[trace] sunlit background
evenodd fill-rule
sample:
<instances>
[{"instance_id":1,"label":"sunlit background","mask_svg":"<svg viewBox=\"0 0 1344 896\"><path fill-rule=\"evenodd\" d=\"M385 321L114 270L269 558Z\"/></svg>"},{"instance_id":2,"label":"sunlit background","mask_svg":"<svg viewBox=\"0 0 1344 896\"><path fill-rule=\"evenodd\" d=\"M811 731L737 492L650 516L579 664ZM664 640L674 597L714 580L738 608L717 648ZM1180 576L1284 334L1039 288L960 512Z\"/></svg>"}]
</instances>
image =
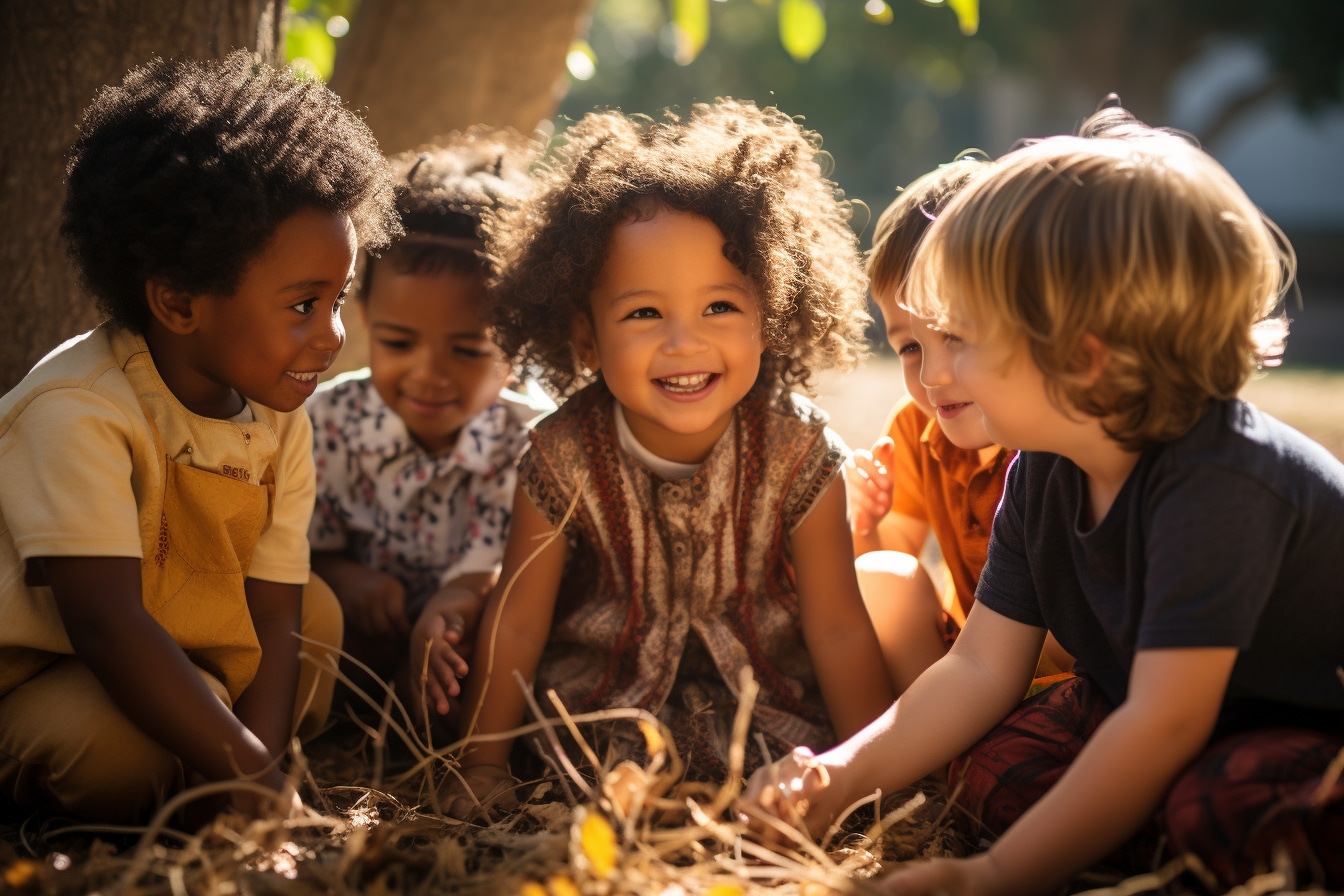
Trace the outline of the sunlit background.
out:
<instances>
[{"instance_id":1,"label":"sunlit background","mask_svg":"<svg viewBox=\"0 0 1344 896\"><path fill-rule=\"evenodd\" d=\"M656 116L663 109L729 96L777 106L819 132L835 165L831 176L856 204L855 225L865 246L875 217L903 184L968 147L999 155L1021 137L1071 131L1112 90L1143 120L1190 131L1230 170L1256 202L1287 231L1300 253L1303 307L1292 312L1296 322L1287 362L1298 365L1344 367L1344 2L1333 0L910 0L598 0L566 57L569 83L553 124L558 129L597 106ZM355 17L356 0L291 0L287 50L291 62L325 78Z\"/></svg>"}]
</instances>

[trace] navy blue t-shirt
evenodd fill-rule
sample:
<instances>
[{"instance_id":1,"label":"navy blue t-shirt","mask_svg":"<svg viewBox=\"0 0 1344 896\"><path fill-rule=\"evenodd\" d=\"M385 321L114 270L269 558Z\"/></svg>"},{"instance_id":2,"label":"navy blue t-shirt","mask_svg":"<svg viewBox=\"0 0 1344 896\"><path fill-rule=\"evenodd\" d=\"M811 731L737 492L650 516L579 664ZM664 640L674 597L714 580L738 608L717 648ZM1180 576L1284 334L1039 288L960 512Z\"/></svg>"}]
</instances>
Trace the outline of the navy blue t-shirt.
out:
<instances>
[{"instance_id":1,"label":"navy blue t-shirt","mask_svg":"<svg viewBox=\"0 0 1344 896\"><path fill-rule=\"evenodd\" d=\"M1268 724L1271 716L1312 716L1334 727L1344 719L1344 599L1344 465L1307 437L1243 401L1217 402L1187 435L1144 452L1103 520L1085 530L1085 475L1069 459L1049 453L1021 452L1009 472L1004 497L994 521L987 560L976 593L977 601L1016 621L1048 628L1115 705L1124 701L1135 650L1180 647L1234 647L1239 650L1220 719L1222 725Z\"/></svg>"}]
</instances>

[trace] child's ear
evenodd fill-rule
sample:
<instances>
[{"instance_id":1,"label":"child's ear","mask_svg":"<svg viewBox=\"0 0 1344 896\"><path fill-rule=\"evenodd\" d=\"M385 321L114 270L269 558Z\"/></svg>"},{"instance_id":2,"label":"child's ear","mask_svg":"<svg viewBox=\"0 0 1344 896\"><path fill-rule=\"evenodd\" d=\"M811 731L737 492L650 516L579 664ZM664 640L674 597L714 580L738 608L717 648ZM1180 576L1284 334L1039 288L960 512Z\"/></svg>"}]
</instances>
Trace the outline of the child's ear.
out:
<instances>
[{"instance_id":1,"label":"child's ear","mask_svg":"<svg viewBox=\"0 0 1344 896\"><path fill-rule=\"evenodd\" d=\"M1083 333L1075 365L1075 369L1083 375L1089 387L1096 384L1110 363L1111 359L1111 352L1104 342L1092 332Z\"/></svg>"},{"instance_id":2,"label":"child's ear","mask_svg":"<svg viewBox=\"0 0 1344 896\"><path fill-rule=\"evenodd\" d=\"M196 329L199 320L193 315L193 297L158 280L148 280L146 284L146 300L152 315L169 331L178 335L187 335Z\"/></svg>"},{"instance_id":3,"label":"child's ear","mask_svg":"<svg viewBox=\"0 0 1344 896\"><path fill-rule=\"evenodd\" d=\"M577 360L591 373L596 373L600 368L600 360L597 350L594 330L591 322L586 316L581 314L576 319L572 328L572 342Z\"/></svg>"}]
</instances>

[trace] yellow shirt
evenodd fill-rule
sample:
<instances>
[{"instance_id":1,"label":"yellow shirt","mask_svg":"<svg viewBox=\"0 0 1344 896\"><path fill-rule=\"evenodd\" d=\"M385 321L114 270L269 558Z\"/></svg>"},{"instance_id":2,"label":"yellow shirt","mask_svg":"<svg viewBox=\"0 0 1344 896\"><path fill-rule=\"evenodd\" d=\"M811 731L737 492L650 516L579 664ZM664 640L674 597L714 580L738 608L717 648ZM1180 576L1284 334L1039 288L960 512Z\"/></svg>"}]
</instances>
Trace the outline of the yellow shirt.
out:
<instances>
[{"instance_id":1,"label":"yellow shirt","mask_svg":"<svg viewBox=\"0 0 1344 896\"><path fill-rule=\"evenodd\" d=\"M26 560L43 556L144 557L156 548L142 542L140 518L163 504L164 463L156 448L150 416L168 455L179 464L256 484L274 479L275 492L270 519L256 544L246 573L251 578L300 585L308 580L307 528L315 497L310 424L302 410L283 414L249 401L253 421L244 423L200 417L184 408L161 381L143 338L106 324L57 348L0 401L0 621L0 696L32 674L35 653L73 653L50 590L27 576Z\"/></svg>"}]
</instances>

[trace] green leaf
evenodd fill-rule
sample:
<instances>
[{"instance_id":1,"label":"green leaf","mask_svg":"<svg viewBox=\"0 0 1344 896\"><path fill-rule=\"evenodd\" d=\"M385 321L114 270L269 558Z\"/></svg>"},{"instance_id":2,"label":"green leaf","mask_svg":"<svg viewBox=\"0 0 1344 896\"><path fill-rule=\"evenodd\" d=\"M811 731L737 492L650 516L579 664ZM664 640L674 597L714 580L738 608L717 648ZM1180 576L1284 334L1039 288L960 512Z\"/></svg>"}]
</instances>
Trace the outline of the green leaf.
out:
<instances>
[{"instance_id":1,"label":"green leaf","mask_svg":"<svg viewBox=\"0 0 1344 896\"><path fill-rule=\"evenodd\" d=\"M682 65L687 65L696 58L707 42L710 26L710 0L672 0L672 23L678 32L678 37L675 61Z\"/></svg>"},{"instance_id":2,"label":"green leaf","mask_svg":"<svg viewBox=\"0 0 1344 896\"><path fill-rule=\"evenodd\" d=\"M947 0L947 4L957 16L960 28L963 34L968 36L973 35L977 32L979 23L979 0Z\"/></svg>"},{"instance_id":3,"label":"green leaf","mask_svg":"<svg viewBox=\"0 0 1344 896\"><path fill-rule=\"evenodd\" d=\"M826 20L818 0L781 0L779 7L779 28L781 41L786 51L796 62L806 62L822 47L826 37Z\"/></svg>"}]
</instances>

